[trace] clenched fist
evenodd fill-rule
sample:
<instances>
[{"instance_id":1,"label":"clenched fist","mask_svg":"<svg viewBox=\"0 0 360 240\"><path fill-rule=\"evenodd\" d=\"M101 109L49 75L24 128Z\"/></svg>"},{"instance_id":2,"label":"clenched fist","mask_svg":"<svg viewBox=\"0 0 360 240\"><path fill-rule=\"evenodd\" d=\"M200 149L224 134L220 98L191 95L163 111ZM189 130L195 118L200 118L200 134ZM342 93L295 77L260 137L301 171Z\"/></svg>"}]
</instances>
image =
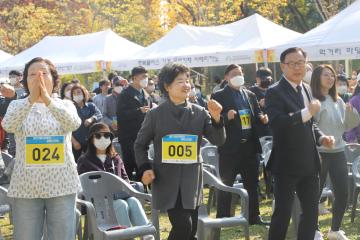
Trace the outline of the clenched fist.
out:
<instances>
[{"instance_id":1,"label":"clenched fist","mask_svg":"<svg viewBox=\"0 0 360 240\"><path fill-rule=\"evenodd\" d=\"M313 116L319 112L321 107L321 104L319 100L313 100L309 103L308 107L310 114Z\"/></svg>"},{"instance_id":2,"label":"clenched fist","mask_svg":"<svg viewBox=\"0 0 360 240\"><path fill-rule=\"evenodd\" d=\"M221 121L220 120L220 119L222 108L221 104L216 101L212 99L208 101L208 110L212 118L217 122Z\"/></svg>"},{"instance_id":3,"label":"clenched fist","mask_svg":"<svg viewBox=\"0 0 360 240\"><path fill-rule=\"evenodd\" d=\"M152 183L155 178L155 175L153 170L146 170L143 174L141 180L144 185L148 185Z\"/></svg>"}]
</instances>

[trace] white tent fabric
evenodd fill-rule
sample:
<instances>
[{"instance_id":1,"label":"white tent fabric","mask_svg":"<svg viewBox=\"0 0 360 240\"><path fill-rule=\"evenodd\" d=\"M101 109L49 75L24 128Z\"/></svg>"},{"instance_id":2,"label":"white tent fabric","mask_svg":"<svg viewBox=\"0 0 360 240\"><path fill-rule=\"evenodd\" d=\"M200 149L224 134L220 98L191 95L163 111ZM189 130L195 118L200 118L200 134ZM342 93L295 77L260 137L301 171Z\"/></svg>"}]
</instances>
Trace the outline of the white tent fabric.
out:
<instances>
[{"instance_id":1,"label":"white tent fabric","mask_svg":"<svg viewBox=\"0 0 360 240\"><path fill-rule=\"evenodd\" d=\"M309 59L312 61L335 60L352 59L360 59L360 33L359 29L360 17L360 0L358 0L322 24L304 34L298 38L286 44L276 47L276 52L280 52L289 47L297 46L298 47L302 47L308 54Z\"/></svg>"},{"instance_id":2,"label":"white tent fabric","mask_svg":"<svg viewBox=\"0 0 360 240\"><path fill-rule=\"evenodd\" d=\"M255 14L233 23L218 26L204 27L189 26L180 24L173 28L170 32L160 39L136 54L134 58L126 61L113 61L112 68L120 70L127 70L138 65L142 65L150 69L156 69L171 61L184 63L191 67L226 65L230 63L249 63L260 62L262 57L262 50L259 61L256 51L266 49L286 42L300 36L301 34L278 25L257 14Z\"/></svg>"},{"instance_id":3,"label":"white tent fabric","mask_svg":"<svg viewBox=\"0 0 360 240\"><path fill-rule=\"evenodd\" d=\"M12 69L23 69L25 63L34 58L39 56L48 59L54 63L61 74L70 74L95 72L110 67L109 63L115 59L119 59L132 57L134 53L140 51L143 47L125 39L110 30L106 30L101 32L72 36L48 36L30 48L25 50L6 61L0 64L0 74L4 74Z\"/></svg>"},{"instance_id":4,"label":"white tent fabric","mask_svg":"<svg viewBox=\"0 0 360 240\"><path fill-rule=\"evenodd\" d=\"M12 57L13 55L7 53L1 50L0 51L0 63L5 61Z\"/></svg>"}]
</instances>

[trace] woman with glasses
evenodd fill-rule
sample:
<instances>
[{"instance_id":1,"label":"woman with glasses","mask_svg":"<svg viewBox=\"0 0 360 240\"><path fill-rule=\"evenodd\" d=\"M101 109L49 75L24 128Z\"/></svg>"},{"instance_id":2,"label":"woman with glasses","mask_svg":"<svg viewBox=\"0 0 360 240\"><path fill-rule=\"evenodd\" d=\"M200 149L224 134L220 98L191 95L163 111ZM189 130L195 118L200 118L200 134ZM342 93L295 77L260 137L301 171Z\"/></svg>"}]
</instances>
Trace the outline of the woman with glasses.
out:
<instances>
[{"instance_id":1,"label":"woman with glasses","mask_svg":"<svg viewBox=\"0 0 360 240\"><path fill-rule=\"evenodd\" d=\"M345 143L343 139L343 135L345 131L359 124L359 116L355 108L350 104L346 104L338 95L336 86L337 76L335 71L331 65L321 65L314 69L311 80L311 87L313 96L321 102L321 107L319 112L314 116L315 120L318 124L319 129L325 134L330 136L334 136L335 140L335 144L331 149L323 147L318 147L322 160L320 178L320 194L322 191L328 174L329 174L333 188L335 198L332 211L333 215L331 228L327 235L329 240L344 240L348 239L340 228L346 207L348 195L347 182L347 178L348 174L345 153Z\"/></svg>"},{"instance_id":2,"label":"woman with glasses","mask_svg":"<svg viewBox=\"0 0 360 240\"><path fill-rule=\"evenodd\" d=\"M89 129L89 136L87 144L87 150L78 160L78 173L80 174L92 171L104 171L112 173L130 183L128 176L125 170L124 164L118 153L115 150L112 144L113 136L108 126L103 123L96 123ZM126 194L115 194L114 208L116 217L119 224L123 226L129 227L133 225L135 226L146 225L148 222L146 215L139 200L134 197L131 197Z\"/></svg>"}]
</instances>

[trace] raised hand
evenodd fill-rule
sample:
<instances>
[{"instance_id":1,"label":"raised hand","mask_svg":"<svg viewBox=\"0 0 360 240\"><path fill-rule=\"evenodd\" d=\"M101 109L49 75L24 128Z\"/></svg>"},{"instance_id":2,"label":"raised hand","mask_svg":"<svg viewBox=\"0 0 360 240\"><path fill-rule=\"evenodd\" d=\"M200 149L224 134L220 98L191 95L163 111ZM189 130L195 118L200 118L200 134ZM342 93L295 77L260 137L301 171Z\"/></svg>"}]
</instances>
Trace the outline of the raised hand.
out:
<instances>
[{"instance_id":1,"label":"raised hand","mask_svg":"<svg viewBox=\"0 0 360 240\"><path fill-rule=\"evenodd\" d=\"M49 105L51 100L51 98L46 88L45 81L43 77L43 73L44 72L40 71L39 70L38 75L40 90L40 97L43 102L47 105Z\"/></svg>"},{"instance_id":2,"label":"raised hand","mask_svg":"<svg viewBox=\"0 0 360 240\"><path fill-rule=\"evenodd\" d=\"M155 175L153 170L146 170L143 174L141 180L144 185L148 185L152 183L155 178Z\"/></svg>"},{"instance_id":3,"label":"raised hand","mask_svg":"<svg viewBox=\"0 0 360 240\"><path fill-rule=\"evenodd\" d=\"M220 119L222 108L221 104L216 101L212 99L208 101L208 110L212 118L217 122L221 121L220 120Z\"/></svg>"},{"instance_id":4,"label":"raised hand","mask_svg":"<svg viewBox=\"0 0 360 240\"><path fill-rule=\"evenodd\" d=\"M32 104L40 100L40 96L41 92L40 87L40 83L39 79L32 79L31 85L29 84L28 83L29 89L29 102ZM40 71L41 75L43 74ZM37 77L39 74L38 72L38 74Z\"/></svg>"}]
</instances>

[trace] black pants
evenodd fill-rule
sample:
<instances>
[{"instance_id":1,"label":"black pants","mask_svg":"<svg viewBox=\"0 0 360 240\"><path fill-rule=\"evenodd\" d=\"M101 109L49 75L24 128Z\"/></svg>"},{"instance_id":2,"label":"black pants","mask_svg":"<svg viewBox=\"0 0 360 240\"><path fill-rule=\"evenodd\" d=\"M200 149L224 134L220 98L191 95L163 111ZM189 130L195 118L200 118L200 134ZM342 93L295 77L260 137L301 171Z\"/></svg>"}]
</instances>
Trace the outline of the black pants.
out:
<instances>
[{"instance_id":1,"label":"black pants","mask_svg":"<svg viewBox=\"0 0 360 240\"><path fill-rule=\"evenodd\" d=\"M168 210L168 216L172 226L171 230L168 237L168 240L192 240L196 239L195 237L197 229L198 213L198 208L194 209L184 209L182 204L181 195L179 192L176 203L174 208Z\"/></svg>"},{"instance_id":2,"label":"black pants","mask_svg":"<svg viewBox=\"0 0 360 240\"><path fill-rule=\"evenodd\" d=\"M219 170L221 179L225 185L232 186L235 180L237 174L241 174L242 179L244 186L248 193L249 199L249 223L251 224L255 223L258 219L260 214L259 209L258 183L259 167L259 162L255 152L253 143L245 143L242 149L241 153L227 154L220 153ZM217 218L228 217L230 216L231 198L231 193L221 192L223 191L218 191Z\"/></svg>"},{"instance_id":3,"label":"black pants","mask_svg":"<svg viewBox=\"0 0 360 240\"><path fill-rule=\"evenodd\" d=\"M300 240L309 240L314 239L315 232L317 228L318 214L319 186L319 180L318 176L307 176L303 177L299 176L281 175L274 175L274 182L275 210L272 216L268 240L284 240L286 236L287 231L291 215L295 192L296 192L299 199L302 211L298 228L297 239Z\"/></svg>"},{"instance_id":4,"label":"black pants","mask_svg":"<svg viewBox=\"0 0 360 240\"><path fill-rule=\"evenodd\" d=\"M344 214L346 209L348 196L347 179L348 172L347 167L345 153L343 152L339 152L337 153L321 153L322 161L322 165L320 177L320 196L325 183L328 172L329 174L335 199L333 203L332 212L333 215L332 220L331 231L339 231Z\"/></svg>"},{"instance_id":5,"label":"black pants","mask_svg":"<svg viewBox=\"0 0 360 240\"><path fill-rule=\"evenodd\" d=\"M134 180L135 181L139 180L137 177L138 169L135 161L134 146L134 141L132 140L128 140L126 141L122 141L120 142L123 155L123 160L125 168L125 169L130 180ZM135 172L135 175L132 173Z\"/></svg>"}]
</instances>

